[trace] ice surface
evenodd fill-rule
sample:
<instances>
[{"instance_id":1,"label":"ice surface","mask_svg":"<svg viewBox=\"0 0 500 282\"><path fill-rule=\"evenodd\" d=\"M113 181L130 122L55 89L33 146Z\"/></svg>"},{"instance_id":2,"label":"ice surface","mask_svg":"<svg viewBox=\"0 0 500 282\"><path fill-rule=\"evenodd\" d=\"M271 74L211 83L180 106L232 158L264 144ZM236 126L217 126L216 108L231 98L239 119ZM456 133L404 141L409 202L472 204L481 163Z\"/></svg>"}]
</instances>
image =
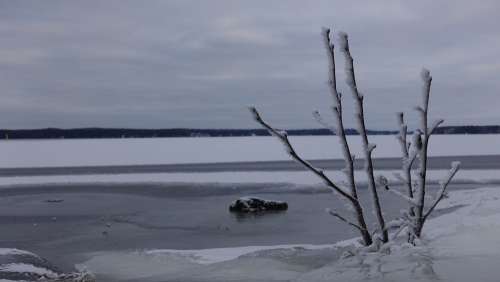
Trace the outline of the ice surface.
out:
<instances>
[{"instance_id":1,"label":"ice surface","mask_svg":"<svg viewBox=\"0 0 500 282\"><path fill-rule=\"evenodd\" d=\"M425 228L421 245L414 247L403 244L396 244L390 247L391 253L370 253L364 252L357 255L344 257L342 253L356 243L355 239L334 245L316 246L312 245L248 247L195 250L149 250L124 253L107 252L95 254L83 264L96 274L117 278L140 279L147 281L177 280L182 281L451 281L458 282L481 281L498 281L500 270L497 266L500 257L500 187L455 191L438 206L437 214L442 213L438 217L430 219Z\"/></svg>"},{"instance_id":2,"label":"ice surface","mask_svg":"<svg viewBox=\"0 0 500 282\"><path fill-rule=\"evenodd\" d=\"M289 183L289 189L295 189L294 184L319 186L324 187L324 184L320 181L318 177L307 171L278 171L276 172L226 172L204 173L149 173L127 174L105 175L79 175L57 176L39 176L17 177L0 177L0 185L31 184L52 183L56 184L67 183L146 183L152 182L189 183L219 183L223 184L248 183ZM500 183L500 176L496 170L460 170L453 180L453 183L465 183L496 184ZM449 170L431 170L427 172L429 182L436 183L449 173ZM383 174L388 178L390 183L401 183L401 180L397 176L400 170L384 170ZM325 171L325 173L337 182L344 181L346 176L344 172L340 171ZM366 173L360 171L355 171L356 179L359 183L366 183Z\"/></svg>"},{"instance_id":3,"label":"ice surface","mask_svg":"<svg viewBox=\"0 0 500 282\"><path fill-rule=\"evenodd\" d=\"M352 240L332 245L288 245L266 246L251 246L231 248L223 248L199 250L160 250L138 251L127 253L117 253L110 252L93 254L92 258L81 265L98 275L104 275L119 279L142 279L146 281L161 281L165 279L177 281L287 281L296 277L303 271L313 267L321 266L332 260L337 259L345 246L353 244Z\"/></svg>"},{"instance_id":4,"label":"ice surface","mask_svg":"<svg viewBox=\"0 0 500 282\"><path fill-rule=\"evenodd\" d=\"M187 258L195 263L204 264L212 264L232 260L242 256L260 251L268 250L287 249L305 249L314 250L319 249L334 248L342 245L342 244L346 245L348 241L337 244L321 245L301 244L303 245L285 245L263 246L250 246L230 248L220 248L196 250L153 250L147 251L144 253L153 255L170 254L176 254Z\"/></svg>"},{"instance_id":5,"label":"ice surface","mask_svg":"<svg viewBox=\"0 0 500 282\"><path fill-rule=\"evenodd\" d=\"M196 163L284 160L290 160L289 156L282 150L280 142L271 137L226 137L222 138L160 138L126 139L30 140L0 140L0 167L34 167L57 166L114 165L149 164ZM498 153L498 145L500 141L500 135L437 135L432 137L429 155L434 156L457 155L485 155ZM305 159L314 159L343 158L341 147L335 136L291 136L290 141ZM393 135L384 136L370 136L370 141L378 145L373 157L400 157L400 145ZM360 136L348 136L348 140L351 146L351 153L363 156Z\"/></svg>"}]
</instances>

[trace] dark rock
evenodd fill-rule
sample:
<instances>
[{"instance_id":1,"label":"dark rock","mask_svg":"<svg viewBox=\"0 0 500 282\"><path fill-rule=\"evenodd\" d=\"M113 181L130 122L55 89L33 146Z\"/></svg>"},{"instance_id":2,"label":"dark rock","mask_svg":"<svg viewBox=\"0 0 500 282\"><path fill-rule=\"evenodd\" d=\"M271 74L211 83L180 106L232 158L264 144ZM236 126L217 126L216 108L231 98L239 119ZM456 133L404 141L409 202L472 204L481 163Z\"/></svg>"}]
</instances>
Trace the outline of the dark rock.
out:
<instances>
[{"instance_id":1,"label":"dark rock","mask_svg":"<svg viewBox=\"0 0 500 282\"><path fill-rule=\"evenodd\" d=\"M266 200L254 197L243 197L235 201L228 207L231 212L251 213L257 212L274 211L282 211L287 210L288 206L287 202Z\"/></svg>"},{"instance_id":2,"label":"dark rock","mask_svg":"<svg viewBox=\"0 0 500 282\"><path fill-rule=\"evenodd\" d=\"M60 203L64 201L63 199L49 199L45 201L48 203Z\"/></svg>"}]
</instances>

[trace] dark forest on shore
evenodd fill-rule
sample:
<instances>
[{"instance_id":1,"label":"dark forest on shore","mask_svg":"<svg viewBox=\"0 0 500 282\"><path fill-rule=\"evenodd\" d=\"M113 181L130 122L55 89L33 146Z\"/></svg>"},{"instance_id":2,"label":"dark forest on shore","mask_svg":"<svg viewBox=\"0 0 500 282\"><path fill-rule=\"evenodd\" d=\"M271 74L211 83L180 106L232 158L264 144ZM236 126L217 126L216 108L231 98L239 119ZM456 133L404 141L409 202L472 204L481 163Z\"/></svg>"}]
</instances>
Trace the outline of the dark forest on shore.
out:
<instances>
[{"instance_id":1,"label":"dark forest on shore","mask_svg":"<svg viewBox=\"0 0 500 282\"><path fill-rule=\"evenodd\" d=\"M95 138L141 138L164 137L219 137L242 136L268 136L269 134L266 130L262 129L194 129L184 128L162 129L138 129L116 128L83 128L69 129L46 128L42 129L0 129L0 139L59 139L63 138L72 139ZM495 125L493 126L444 126L437 129L437 134L496 134L500 133L500 126ZM292 129L287 131L289 135L297 136L320 135L332 135L331 131L327 129ZM382 130L369 130L367 134L374 135L383 135L396 134L396 131ZM346 129L347 135L355 135L358 133L353 129Z\"/></svg>"}]
</instances>

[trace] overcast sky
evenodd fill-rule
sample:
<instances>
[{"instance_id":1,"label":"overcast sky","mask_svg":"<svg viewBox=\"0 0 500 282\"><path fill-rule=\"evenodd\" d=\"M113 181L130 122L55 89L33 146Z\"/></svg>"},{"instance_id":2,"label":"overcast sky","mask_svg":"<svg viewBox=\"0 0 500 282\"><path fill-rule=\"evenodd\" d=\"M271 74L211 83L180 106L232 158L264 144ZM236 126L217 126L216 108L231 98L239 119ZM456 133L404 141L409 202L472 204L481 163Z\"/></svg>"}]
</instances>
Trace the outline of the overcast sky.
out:
<instances>
[{"instance_id":1,"label":"overcast sky","mask_svg":"<svg viewBox=\"0 0 500 282\"><path fill-rule=\"evenodd\" d=\"M349 33L360 90L364 92L369 129L395 129L395 112L404 110L414 117L413 105L419 102L421 85L419 74L422 67L429 68L434 78L431 109L435 117L444 117L448 124L500 124L500 1L268 1L187 1L20 1L0 0L0 128L83 127L96 126L105 127L160 128L182 127L201 128L242 128L257 127L245 107L256 105L265 117L279 128L318 128L310 113L317 108L329 118L330 98L326 84L327 76L326 54L321 41L321 27L326 26ZM343 82L343 59L338 53L340 86L347 98L351 97Z\"/></svg>"}]
</instances>

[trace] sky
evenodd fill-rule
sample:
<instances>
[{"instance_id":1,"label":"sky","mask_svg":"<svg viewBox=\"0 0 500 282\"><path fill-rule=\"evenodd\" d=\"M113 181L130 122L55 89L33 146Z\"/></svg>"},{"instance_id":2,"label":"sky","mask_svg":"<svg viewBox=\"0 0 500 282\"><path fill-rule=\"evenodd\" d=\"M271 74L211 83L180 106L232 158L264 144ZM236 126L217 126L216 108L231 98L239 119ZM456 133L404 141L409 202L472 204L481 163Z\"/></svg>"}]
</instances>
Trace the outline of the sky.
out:
<instances>
[{"instance_id":1,"label":"sky","mask_svg":"<svg viewBox=\"0 0 500 282\"><path fill-rule=\"evenodd\" d=\"M281 128L321 128L313 119L311 112L319 109L327 120L333 120L330 109L332 101L328 91L326 54L321 37L321 27L327 27L348 33L360 91L364 94L368 129L397 129L395 113L404 111L413 122L417 116L412 107L421 101L420 71L424 67L429 69L433 77L431 108L433 118L444 118L448 125L483 124L500 124L500 30L500 1L430 1L279 1L191 0L171 1L82 0L74 1L20 1L0 0L0 128L91 127L164 128L184 127L195 128L257 128L248 111L247 106L256 106L270 123ZM345 105L352 104L351 95L344 82L344 58L337 52L339 88L344 93ZM353 126L351 108L346 107L347 126Z\"/></svg>"}]
</instances>

